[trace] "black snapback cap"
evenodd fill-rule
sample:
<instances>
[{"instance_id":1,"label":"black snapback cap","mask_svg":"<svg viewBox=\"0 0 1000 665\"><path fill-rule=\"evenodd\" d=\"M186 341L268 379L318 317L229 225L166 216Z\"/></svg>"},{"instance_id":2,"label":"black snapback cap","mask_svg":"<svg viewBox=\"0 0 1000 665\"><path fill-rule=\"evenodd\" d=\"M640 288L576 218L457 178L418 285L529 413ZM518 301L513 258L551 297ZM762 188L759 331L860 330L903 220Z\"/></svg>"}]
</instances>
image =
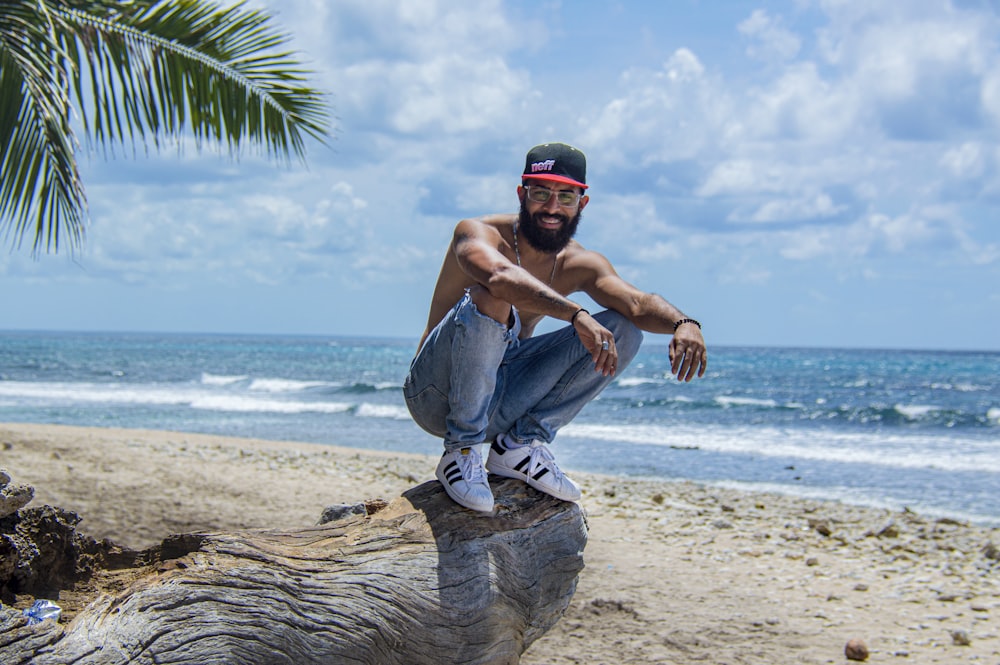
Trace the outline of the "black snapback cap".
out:
<instances>
[{"instance_id":1,"label":"black snapback cap","mask_svg":"<svg viewBox=\"0 0 1000 665\"><path fill-rule=\"evenodd\" d=\"M586 158L583 152L573 147L563 143L546 143L531 148L527 154L522 180L530 178L566 183L586 189Z\"/></svg>"}]
</instances>

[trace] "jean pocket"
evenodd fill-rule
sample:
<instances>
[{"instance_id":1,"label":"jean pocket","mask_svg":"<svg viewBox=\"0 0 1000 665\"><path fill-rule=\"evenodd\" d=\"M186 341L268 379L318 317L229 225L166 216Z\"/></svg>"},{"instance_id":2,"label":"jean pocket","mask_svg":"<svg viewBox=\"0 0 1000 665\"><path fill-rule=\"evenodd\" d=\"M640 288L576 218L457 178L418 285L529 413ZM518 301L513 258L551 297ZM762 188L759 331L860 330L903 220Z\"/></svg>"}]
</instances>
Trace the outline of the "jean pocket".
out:
<instances>
[{"instance_id":1,"label":"jean pocket","mask_svg":"<svg viewBox=\"0 0 1000 665\"><path fill-rule=\"evenodd\" d=\"M443 437L446 432L446 420L450 409L447 396L431 385L411 394L408 386L404 386L404 398L408 409L415 422L423 429L432 435Z\"/></svg>"}]
</instances>

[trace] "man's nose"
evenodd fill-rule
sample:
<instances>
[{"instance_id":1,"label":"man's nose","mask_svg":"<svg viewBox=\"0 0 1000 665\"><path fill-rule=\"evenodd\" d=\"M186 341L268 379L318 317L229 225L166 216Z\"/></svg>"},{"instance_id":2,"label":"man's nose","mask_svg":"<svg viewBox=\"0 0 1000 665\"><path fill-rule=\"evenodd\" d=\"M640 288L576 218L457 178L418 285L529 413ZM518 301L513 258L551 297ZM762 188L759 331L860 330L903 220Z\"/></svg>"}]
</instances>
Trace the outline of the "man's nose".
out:
<instances>
[{"instance_id":1,"label":"man's nose","mask_svg":"<svg viewBox=\"0 0 1000 665\"><path fill-rule=\"evenodd\" d=\"M554 191L542 207L545 211L558 212L561 206L558 202L558 196Z\"/></svg>"}]
</instances>

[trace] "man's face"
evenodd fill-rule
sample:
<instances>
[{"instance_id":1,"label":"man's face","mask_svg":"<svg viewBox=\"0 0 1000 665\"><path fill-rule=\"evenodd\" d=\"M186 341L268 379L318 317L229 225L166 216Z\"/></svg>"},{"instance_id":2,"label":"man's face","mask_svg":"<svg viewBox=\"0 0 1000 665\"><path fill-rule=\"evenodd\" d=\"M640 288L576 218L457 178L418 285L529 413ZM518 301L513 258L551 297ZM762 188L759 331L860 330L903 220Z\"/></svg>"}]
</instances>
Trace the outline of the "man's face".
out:
<instances>
[{"instance_id":1,"label":"man's face","mask_svg":"<svg viewBox=\"0 0 1000 665\"><path fill-rule=\"evenodd\" d=\"M565 247L576 233L583 209L587 202L587 197L580 196L580 189L571 185L548 181L529 181L518 190L521 203L519 219L519 229L524 238L535 248L545 252L556 253ZM576 196L576 201L570 206L559 204L560 192L563 192L563 198L568 198L566 192ZM549 199L543 203L536 200L547 195Z\"/></svg>"}]
</instances>

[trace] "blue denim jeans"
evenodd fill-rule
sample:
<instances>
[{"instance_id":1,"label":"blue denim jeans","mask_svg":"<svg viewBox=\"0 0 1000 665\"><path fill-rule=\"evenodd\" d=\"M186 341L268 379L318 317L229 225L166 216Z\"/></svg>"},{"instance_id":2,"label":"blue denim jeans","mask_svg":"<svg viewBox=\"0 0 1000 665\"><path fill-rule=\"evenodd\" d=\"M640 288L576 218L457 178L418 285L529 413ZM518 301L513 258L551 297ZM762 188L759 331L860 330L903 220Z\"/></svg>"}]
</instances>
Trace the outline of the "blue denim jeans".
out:
<instances>
[{"instance_id":1,"label":"blue denim jeans","mask_svg":"<svg viewBox=\"0 0 1000 665\"><path fill-rule=\"evenodd\" d=\"M443 438L445 449L450 450L494 440L498 434L505 433L519 443L535 440L550 443L560 428L569 422L615 378L597 372L590 354L580 341L572 325L522 341L517 338L521 327L516 308L510 327L480 313L468 292L428 336L412 363L404 384L405 401L414 420L427 432ZM635 356L642 342L642 332L618 312L607 310L596 314L595 318L613 333L619 355L617 371L623 371Z\"/></svg>"}]
</instances>

